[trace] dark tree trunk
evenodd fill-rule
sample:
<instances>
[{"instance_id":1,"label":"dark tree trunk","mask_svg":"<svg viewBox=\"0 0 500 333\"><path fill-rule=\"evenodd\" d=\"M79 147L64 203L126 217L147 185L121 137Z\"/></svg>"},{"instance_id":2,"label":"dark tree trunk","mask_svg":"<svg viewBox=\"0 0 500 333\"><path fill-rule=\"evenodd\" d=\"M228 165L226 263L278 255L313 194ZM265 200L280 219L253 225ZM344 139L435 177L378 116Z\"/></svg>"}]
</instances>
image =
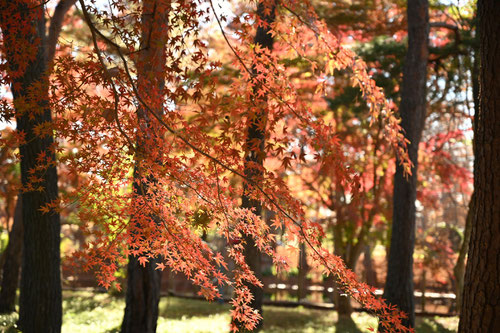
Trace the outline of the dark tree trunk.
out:
<instances>
[{"instance_id":1,"label":"dark tree trunk","mask_svg":"<svg viewBox=\"0 0 500 333\"><path fill-rule=\"evenodd\" d=\"M40 182L35 185L43 187L43 191L24 191L21 196L23 208L22 217L24 229L23 254L20 301L19 325L24 333L39 332L61 332L62 312L62 304L60 270L60 215L55 212L42 213L41 208L58 198L57 175L55 164L49 163L44 170L36 171L34 175L40 178ZM27 59L27 65L22 75L13 77L12 83L17 127L17 131L25 134L25 144L20 146L21 164L21 178L23 186L28 186L31 172L38 165L37 158L44 153L51 161L55 161L53 136L37 136L34 132L35 127L43 123L51 123L52 119L48 101L47 62L47 47L45 35L44 5L32 6L22 0L1 3L1 22L7 61L11 71L19 68L19 63L26 60L18 55L17 45L8 45L12 40L16 39L36 48L36 55L31 59ZM19 24L23 24L26 29L11 34ZM19 15L19 20L11 21L12 15ZM30 93L29 89L35 84L39 86Z\"/></svg>"},{"instance_id":2,"label":"dark tree trunk","mask_svg":"<svg viewBox=\"0 0 500 333\"><path fill-rule=\"evenodd\" d=\"M418 148L424 126L426 111L426 77L427 69L429 21L427 0L408 0L407 16L408 20L408 50L404 64L403 73L400 113L405 136L410 142L408 146L409 157L414 165L411 176L405 177L403 169L398 160L394 182L394 198L392 232L384 297L390 304L397 305L399 309L408 314L408 318L402 323L406 326L414 326L415 320L414 288L413 283L413 255L415 239L415 208L418 160Z\"/></svg>"},{"instance_id":3,"label":"dark tree trunk","mask_svg":"<svg viewBox=\"0 0 500 333\"><path fill-rule=\"evenodd\" d=\"M15 311L15 307L16 293L18 285L22 254L23 235L22 206L21 197L19 194L15 210L12 228L9 234L9 241L5 253L6 259L3 266L2 277L2 281L0 295L0 313L7 313Z\"/></svg>"},{"instance_id":4,"label":"dark tree trunk","mask_svg":"<svg viewBox=\"0 0 500 333\"><path fill-rule=\"evenodd\" d=\"M463 297L460 316L459 332L500 332L500 199L500 73L499 69L500 59L500 2L496 0L478 0L478 10L481 66L480 71L480 87L479 110L474 119L474 154L475 158L474 173L474 186L475 194L473 207L471 235L465 277Z\"/></svg>"},{"instance_id":5,"label":"dark tree trunk","mask_svg":"<svg viewBox=\"0 0 500 333\"><path fill-rule=\"evenodd\" d=\"M249 116L251 116L246 143L246 157L244 173L246 178L257 183L262 176L261 168L264 160L265 130L267 119L267 112L264 106L259 110ZM259 280L262 280L262 257L252 237L244 236L245 245L243 253L245 257L246 262ZM258 27L254 40L255 44L260 44L262 48L273 49L273 37L269 34L270 28ZM264 293L263 289L252 284L248 284L248 288L253 296L250 306L262 315L262 306ZM242 197L242 207L252 209L256 215L262 216L262 208L260 202L252 199L245 193ZM264 2L259 2L257 13L258 17L269 24L274 21L275 9L271 9L271 15L265 15L264 11L265 7ZM261 319L253 331L259 331L262 327L263 323ZM260 101L256 101L256 103L265 106L265 97ZM244 189L244 193L248 192L248 187L245 182ZM242 332L244 328L236 322ZM251 69L256 73L255 67Z\"/></svg>"},{"instance_id":6,"label":"dark tree trunk","mask_svg":"<svg viewBox=\"0 0 500 333\"><path fill-rule=\"evenodd\" d=\"M121 333L145 333L156 332L157 322L159 312L158 307L160 297L161 275L161 271L155 269L157 260L151 260L144 266L140 265L136 257L129 256L127 283L126 303L126 307L121 329Z\"/></svg>"},{"instance_id":7,"label":"dark tree trunk","mask_svg":"<svg viewBox=\"0 0 500 333\"><path fill-rule=\"evenodd\" d=\"M167 35L168 8L164 2L157 0L144 0L143 4L142 25L142 43L143 49L140 53L137 63L138 73L138 91L142 100L149 102L149 107L160 115L163 113L163 92L165 84L164 74L165 70L165 43ZM159 259L151 259L143 267L139 262L136 256L130 255L127 271L127 281L126 304L121 330L122 333L151 333L156 332L161 288L161 271L156 269ZM147 159L151 149L160 149L157 147L148 147L147 140L155 136L160 143L157 127L152 117L144 107L140 106L137 111L139 122L139 129L137 137L137 150L141 152L142 158ZM147 196L148 183L143 181L143 171L139 161L134 171L134 190L137 196ZM135 216L131 216L132 223L139 223L134 221ZM150 216L154 221L159 219L154 216ZM154 182L154 179L148 179L149 182Z\"/></svg>"}]
</instances>

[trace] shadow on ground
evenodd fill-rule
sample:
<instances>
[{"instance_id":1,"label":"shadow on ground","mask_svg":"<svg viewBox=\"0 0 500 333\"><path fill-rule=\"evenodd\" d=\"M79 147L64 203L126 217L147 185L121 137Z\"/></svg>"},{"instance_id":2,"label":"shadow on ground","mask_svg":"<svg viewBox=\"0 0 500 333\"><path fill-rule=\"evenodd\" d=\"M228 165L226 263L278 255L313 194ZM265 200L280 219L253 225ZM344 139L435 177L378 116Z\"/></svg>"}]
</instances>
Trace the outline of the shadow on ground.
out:
<instances>
[{"instance_id":1,"label":"shadow on ground","mask_svg":"<svg viewBox=\"0 0 500 333\"><path fill-rule=\"evenodd\" d=\"M324 311L300 307L294 308L287 308L272 306L264 306L264 328L262 333L360 333L370 332L370 328L377 330L377 319L366 313L353 313L352 320L340 319L334 311ZM64 306L63 333L119 333L125 304L123 298L100 293L84 292L64 292ZM230 305L218 303L172 297L163 297L160 304L160 317L158 321L158 333L196 333L218 333L229 332L230 312ZM443 317L425 318L417 317L416 333L446 333L455 332L458 325L458 317ZM19 332L13 327L17 319L17 313L0 315L0 333L10 333Z\"/></svg>"},{"instance_id":2,"label":"shadow on ground","mask_svg":"<svg viewBox=\"0 0 500 333\"><path fill-rule=\"evenodd\" d=\"M230 305L216 302L209 302L201 300L186 300L181 298L169 297L162 297L160 304L159 315L164 318L169 319L188 319L192 317L207 317L211 315L228 313L230 309Z\"/></svg>"}]
</instances>

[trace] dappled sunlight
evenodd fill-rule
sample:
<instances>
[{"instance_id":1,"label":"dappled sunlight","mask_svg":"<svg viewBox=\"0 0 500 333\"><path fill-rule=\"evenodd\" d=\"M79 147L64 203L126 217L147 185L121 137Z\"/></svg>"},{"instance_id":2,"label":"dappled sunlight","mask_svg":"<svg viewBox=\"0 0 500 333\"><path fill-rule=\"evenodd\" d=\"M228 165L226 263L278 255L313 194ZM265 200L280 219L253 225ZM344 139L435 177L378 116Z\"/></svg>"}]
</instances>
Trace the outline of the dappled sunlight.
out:
<instances>
[{"instance_id":1,"label":"dappled sunlight","mask_svg":"<svg viewBox=\"0 0 500 333\"><path fill-rule=\"evenodd\" d=\"M353 333L370 332L369 328L376 328L378 319L366 313L353 313L351 321L344 319L339 320L336 312L331 311L307 309L301 306L293 308L270 306L264 306L264 317L265 325L262 333ZM65 291L63 303L64 313L62 333L119 333L125 304L122 297L112 296L106 293L94 293L90 291ZM157 333L214 333L229 332L230 317L228 304L220 304L216 302L209 303L205 301L179 298L175 297L163 297L160 302L160 312L157 329ZM433 318L417 319L417 333L444 333L456 331L458 324L458 317L435 317ZM17 313L0 315L0 332L18 332L13 326L18 318Z\"/></svg>"}]
</instances>

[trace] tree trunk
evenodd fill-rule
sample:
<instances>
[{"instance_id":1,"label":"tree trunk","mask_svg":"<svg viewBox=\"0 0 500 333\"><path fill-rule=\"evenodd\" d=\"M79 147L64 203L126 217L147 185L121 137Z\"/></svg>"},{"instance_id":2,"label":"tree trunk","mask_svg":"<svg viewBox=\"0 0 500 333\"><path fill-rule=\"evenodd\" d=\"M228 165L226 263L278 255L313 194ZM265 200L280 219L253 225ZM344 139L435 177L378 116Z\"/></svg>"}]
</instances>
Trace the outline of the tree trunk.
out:
<instances>
[{"instance_id":1,"label":"tree trunk","mask_svg":"<svg viewBox=\"0 0 500 333\"><path fill-rule=\"evenodd\" d=\"M333 275L329 275L323 278L323 285L325 289L324 288L323 295L323 299L327 302L331 303L335 303L334 296L335 288L336 288ZM330 288L334 289L334 292L329 292L328 289Z\"/></svg>"},{"instance_id":2,"label":"tree trunk","mask_svg":"<svg viewBox=\"0 0 500 333\"><path fill-rule=\"evenodd\" d=\"M353 312L353 309L351 304L351 300L350 296L341 290L341 285L340 287L336 281L333 294L333 301L335 306L335 310L337 311L339 318L344 320L346 319L350 319ZM345 256L341 256L342 260L346 263L347 268L354 271L353 267L350 267L349 263Z\"/></svg>"},{"instance_id":3,"label":"tree trunk","mask_svg":"<svg viewBox=\"0 0 500 333\"><path fill-rule=\"evenodd\" d=\"M475 194L473 192L469 205L468 214L467 212L466 222L462 244L459 251L459 255L455 266L453 271L456 282L456 292L455 309L459 311L461 308L463 288L464 281L465 265L465 260L468 252L472 225L473 206Z\"/></svg>"},{"instance_id":4,"label":"tree trunk","mask_svg":"<svg viewBox=\"0 0 500 333\"><path fill-rule=\"evenodd\" d=\"M478 10L481 65L480 74L480 90L479 113L474 116L474 154L475 158L474 173L474 188L475 194L472 218L472 228L465 277L463 298L460 316L459 332L500 332L500 226L500 75L499 69L500 57L500 3L496 0L478 0Z\"/></svg>"},{"instance_id":5,"label":"tree trunk","mask_svg":"<svg viewBox=\"0 0 500 333\"><path fill-rule=\"evenodd\" d=\"M4 264L2 273L3 275L0 294L0 313L7 313L15 311L16 292L17 290L19 279L19 273L21 265L23 237L22 206L21 197L19 194L16 206L12 228L9 234L9 241L5 253L6 259Z\"/></svg>"},{"instance_id":6,"label":"tree trunk","mask_svg":"<svg viewBox=\"0 0 500 333\"><path fill-rule=\"evenodd\" d=\"M459 255L453 271L456 284L456 296L455 307L450 309L459 312L462 304L463 287L467 254L469 249L470 237L472 225L472 215L474 210L473 206L475 198L475 193L474 191L470 199L466 220L466 223L464 232L463 241L459 251ZM473 94L474 112L475 116L479 114L479 70L480 54L478 30L477 23L476 24L476 32L474 48L473 66L471 72L472 90ZM477 10L476 12L476 23L477 21Z\"/></svg>"},{"instance_id":7,"label":"tree trunk","mask_svg":"<svg viewBox=\"0 0 500 333\"><path fill-rule=\"evenodd\" d=\"M421 294L422 292L421 301L421 311L424 312L425 312L426 304L426 299L425 295L426 291L426 281L427 283L426 276L426 272L425 267L423 267L421 277Z\"/></svg>"},{"instance_id":8,"label":"tree trunk","mask_svg":"<svg viewBox=\"0 0 500 333\"><path fill-rule=\"evenodd\" d=\"M252 181L258 181L262 176L261 168L264 160L265 130L267 118L267 112L264 106L259 110L251 115L246 142L246 157L244 169L244 173L246 178ZM252 237L245 235L244 239L245 243L243 254L246 262L259 280L262 280L262 257ZM254 43L270 50L273 48L273 38L269 33L270 29L259 26L254 39ZM263 289L252 284L248 284L248 288L253 296L250 306L262 315L262 306L264 293ZM253 209L255 215L262 216L262 206L258 200L253 200L248 194L248 186L246 182L244 185L244 194L242 197L242 208ZM258 17L269 24L273 22L275 15L275 8L272 9L270 15L265 15L264 11L265 7L264 2L259 2L257 10ZM258 322L254 331L260 331L263 324L262 320ZM265 106L265 95L261 100L256 102ZM245 331L237 320L236 324L241 331ZM252 69L255 74L257 71L254 66ZM258 87L253 90L257 92Z\"/></svg>"},{"instance_id":9,"label":"tree trunk","mask_svg":"<svg viewBox=\"0 0 500 333\"><path fill-rule=\"evenodd\" d=\"M35 127L44 123L52 123L51 112L49 106L48 82L46 77L47 67L47 46L45 32L44 5L34 6L31 2L19 1L1 2L1 24L6 57L12 79L12 90L16 115L17 131L25 135L25 143L20 146L21 166L21 178L23 186L29 187L30 177L35 176L41 180L35 184L35 188L41 186L43 191L30 190L24 191L21 196L23 208L22 215L24 230L22 273L21 280L19 325L24 333L39 332L55 333L61 331L62 313L62 304L60 270L60 214L53 211L45 213L40 209L58 198L57 182L58 178L55 163L43 162L46 168L32 173L40 163L36 160L44 153L48 161L55 161L54 140L51 135L39 136L34 133ZM37 52L32 56L20 56L17 41L25 47L31 47ZM16 75L14 71L22 69L22 75ZM23 32L15 28L23 25ZM26 67L20 66L20 62L26 62ZM36 90L30 88L37 84ZM16 20L11 19L18 16Z\"/></svg>"},{"instance_id":10,"label":"tree trunk","mask_svg":"<svg viewBox=\"0 0 500 333\"><path fill-rule=\"evenodd\" d=\"M157 260L151 260L144 266L140 265L136 257L130 255L127 271L127 282L126 305L124 316L121 329L121 333L147 333L156 332L157 322L159 312L158 307L160 297L161 275L161 271L155 269Z\"/></svg>"},{"instance_id":11,"label":"tree trunk","mask_svg":"<svg viewBox=\"0 0 500 333\"><path fill-rule=\"evenodd\" d=\"M378 284L377 272L375 270L373 266L373 261L371 255L371 250L370 245L366 244L364 250L364 256L363 261L365 280L368 285L376 287Z\"/></svg>"},{"instance_id":12,"label":"tree trunk","mask_svg":"<svg viewBox=\"0 0 500 333\"><path fill-rule=\"evenodd\" d=\"M163 113L163 92L165 84L164 76L166 59L165 54L165 44L167 35L168 9L163 1L155 0L145 0L143 4L142 25L142 43L143 49L140 53L137 63L138 73L138 91L142 99L146 101L151 101L149 107L160 115ZM130 255L127 272L127 281L126 304L121 330L122 333L151 333L156 332L161 284L161 270L155 269L160 259L151 259L143 267L139 262L136 256ZM139 158L147 159L151 149L158 149L158 147L148 147L147 139L155 135L153 118L141 105L137 111L139 122L139 129L137 137L137 149L144 155ZM137 196L147 196L148 183L143 181L143 175L139 160L134 171L134 191ZM154 216L150 216L154 221L159 219ZM155 179L147 179L152 183ZM131 216L133 224L135 217Z\"/></svg>"},{"instance_id":13,"label":"tree trunk","mask_svg":"<svg viewBox=\"0 0 500 333\"><path fill-rule=\"evenodd\" d=\"M408 51L404 62L400 114L405 135L410 142L408 149L409 156L413 164L412 175L405 177L403 168L398 160L394 182L394 192L393 221L386 283L384 297L390 304L396 305L407 314L408 318L402 322L407 327L414 326L415 320L414 288L413 283L413 255L415 239L415 208L418 160L418 148L424 126L426 111L426 80L428 52L428 37L429 27L428 0L408 0L407 16L408 20Z\"/></svg>"},{"instance_id":14,"label":"tree trunk","mask_svg":"<svg viewBox=\"0 0 500 333\"><path fill-rule=\"evenodd\" d=\"M307 276L309 269L307 261L306 244L301 242L300 247L299 257L298 278L298 290L297 294L299 302L307 299Z\"/></svg>"},{"instance_id":15,"label":"tree trunk","mask_svg":"<svg viewBox=\"0 0 500 333\"><path fill-rule=\"evenodd\" d=\"M336 286L334 292L334 301L335 307L339 317L339 319L350 319L352 314L353 310L349 296L343 292Z\"/></svg>"}]
</instances>

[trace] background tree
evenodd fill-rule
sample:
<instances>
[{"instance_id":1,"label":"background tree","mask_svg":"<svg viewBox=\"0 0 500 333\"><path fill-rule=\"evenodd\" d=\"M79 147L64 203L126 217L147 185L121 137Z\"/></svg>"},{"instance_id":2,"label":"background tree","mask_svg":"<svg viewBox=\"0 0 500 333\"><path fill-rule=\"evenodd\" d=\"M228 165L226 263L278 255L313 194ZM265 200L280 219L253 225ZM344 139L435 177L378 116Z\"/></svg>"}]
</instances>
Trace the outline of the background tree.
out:
<instances>
[{"instance_id":1,"label":"background tree","mask_svg":"<svg viewBox=\"0 0 500 333\"><path fill-rule=\"evenodd\" d=\"M408 148L410 159L413 163L411 175L407 176L399 163L397 164L394 182L392 234L391 238L386 282L384 290L384 298L391 304L397 305L400 309L408 314L408 318L404 322L404 326L413 327L415 322L413 275L413 253L415 241L415 205L417 190L418 151L426 116L426 93L429 25L428 0L409 0L407 9L408 31L408 49L403 70L401 101L399 111L405 136L410 141Z\"/></svg>"},{"instance_id":2,"label":"background tree","mask_svg":"<svg viewBox=\"0 0 500 333\"><path fill-rule=\"evenodd\" d=\"M144 0L142 4L141 27L142 31L141 46L136 63L138 76L137 81L138 93L160 116L163 112L165 79L164 75L166 63L165 45L168 34L168 16L170 3L153 0ZM121 331L123 333L151 333L156 332L161 281L161 271L157 269L158 260L151 260L143 266L135 255L130 254L127 272L126 306ZM150 190L149 182L144 182L142 178L150 178L149 181L154 181L148 174L148 161L158 159L150 156L161 154L162 138L163 132L156 122L140 104L136 113L139 120L139 128L136 141L136 165L134 169L134 194L142 198L135 199L141 201L150 200ZM141 215L140 210L146 209L143 204L138 204L138 211L133 213L131 218L133 225L128 232L137 233L134 229L141 229L141 223L137 221ZM159 223L158 218L153 215L149 218L155 223Z\"/></svg>"},{"instance_id":3,"label":"background tree","mask_svg":"<svg viewBox=\"0 0 500 333\"><path fill-rule=\"evenodd\" d=\"M248 120L248 131L245 148L245 155L244 176L250 181L244 183L242 201L242 207L246 209L252 210L255 215L262 216L262 206L260 202L252 198L248 193L249 188L253 187L253 182L260 183L263 176L262 170L265 157L265 145L267 121L267 93L261 97L256 99L254 108L249 111ZM255 47L260 49L256 55L255 64L253 64L252 69L254 76L261 74L258 68L258 57L260 52L268 53L273 51L273 38L271 34L271 25L274 21L275 15L276 5L273 0L268 2L259 2L257 10L257 15L258 25L254 40ZM245 237L245 244L244 251L245 261L258 279L262 280L262 256L251 234ZM251 284L247 284L253 298L249 305L261 315L264 295L264 291L262 287ZM259 331L262 327L263 323L260 319L253 331ZM255 88L256 96L263 87L257 82ZM244 325L236 322L239 329L244 329Z\"/></svg>"},{"instance_id":4,"label":"background tree","mask_svg":"<svg viewBox=\"0 0 500 333\"><path fill-rule=\"evenodd\" d=\"M82 3L83 10L91 13L86 19L91 31L94 49L78 58L71 54L59 60L51 80L59 137L83 143L78 152L64 160L74 172L87 175L75 191L80 203L79 217L93 234L82 258L86 268L98 267L100 283L106 287L115 280L114 271L132 253L142 265L161 257L165 259L155 267L161 269L167 265L187 276L207 298L218 297L217 284L231 284L236 286L233 315L236 320L245 321L245 328L252 329L259 317L248 304L251 297L247 285L260 283L244 260L245 237L250 236L259 250L272 256L275 264L281 268L286 267L286 260L274 252L268 224L249 209L243 208L236 198L246 195L277 215L272 224L284 230L288 239L308 244L312 262L323 266L326 273L335 275L348 293L387 320L395 322L395 314L364 285L359 283L340 260L321 247L322 227L304 217L304 207L291 193L279 175L291 166L291 160L301 160L288 149L296 139L296 133L286 129L286 123L291 119L300 122L299 129L305 133L304 150L319 152L314 158L324 167L335 169L341 179L354 188L356 184L354 173L348 169L333 128L312 112L307 98L297 93L296 86L279 57L255 43L255 14L244 15L236 35L237 46L225 35L228 46L234 54L231 59L239 74L231 83L226 96L217 95L212 82L221 64L209 60L204 44L197 36L200 21L210 19L210 13L198 10L196 1L188 1L175 7L171 17L173 27L165 49L175 55L165 68L166 81L164 113L160 114L152 101L143 99L137 85L138 68L130 65L140 51L140 10L113 1L107 11ZM369 77L365 64L350 51L342 47L321 22L316 22L313 11L303 3L287 2L271 27L273 34L279 35L279 47L286 52L295 52L309 63L310 75L315 77L313 91L320 95L336 69L352 68L352 83L360 87L363 97L368 99L372 116L387 121L387 138L405 162L398 123L380 90ZM264 169L258 183L245 176L246 157L242 153L247 145L248 113L262 96L267 97L269 138L266 142L265 152L283 162L277 169ZM131 140L142 127L136 111L138 104L159 123L170 140L161 141L168 153L157 155L147 154L147 175L140 180L150 187L146 200L130 191L134 179L130 172L137 164L137 144ZM229 280L217 267L225 264L222 257L203 242L193 224L193 218L204 205L212 218L206 224L220 236L235 242L227 247L229 255L236 263L233 280ZM234 176L252 185L253 189L234 188L227 178ZM141 229L128 225L131 214L141 225ZM316 61L307 56L312 53L325 54ZM147 209L138 214L140 205ZM161 223L154 223L153 214ZM111 25L113 30L102 29Z\"/></svg>"},{"instance_id":5,"label":"background tree","mask_svg":"<svg viewBox=\"0 0 500 333\"><path fill-rule=\"evenodd\" d=\"M500 207L498 200L500 193L500 127L499 116L500 76L497 69L500 58L500 45L499 41L500 25L498 18L500 14L500 2L491 0L478 0L478 28L480 44L480 77L479 111L474 120L474 202L472 206L472 227L464 285L464 292L460 315L459 332L492 332L500 329L500 291L498 287L498 277L500 273Z\"/></svg>"}]
</instances>

